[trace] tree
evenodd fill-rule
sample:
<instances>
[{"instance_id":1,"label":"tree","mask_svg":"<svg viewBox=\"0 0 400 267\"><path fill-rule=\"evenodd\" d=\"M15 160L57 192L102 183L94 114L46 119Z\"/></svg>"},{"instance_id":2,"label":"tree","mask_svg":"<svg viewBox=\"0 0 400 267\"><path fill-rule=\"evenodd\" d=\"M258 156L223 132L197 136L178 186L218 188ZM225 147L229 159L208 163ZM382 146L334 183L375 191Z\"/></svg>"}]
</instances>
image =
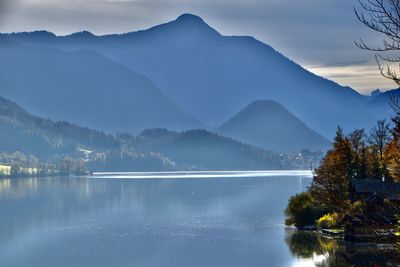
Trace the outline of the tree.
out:
<instances>
[{"instance_id":1,"label":"tree","mask_svg":"<svg viewBox=\"0 0 400 267\"><path fill-rule=\"evenodd\" d=\"M314 178L310 189L312 197L318 204L327 208L327 209L339 212L343 212L347 210L350 203L349 200L350 182L354 175L353 160L352 146L349 138L345 137L341 128L339 126L333 144L333 149L327 152L321 163L320 167L316 169Z\"/></svg>"},{"instance_id":2,"label":"tree","mask_svg":"<svg viewBox=\"0 0 400 267\"><path fill-rule=\"evenodd\" d=\"M400 79L396 70L389 65L400 63L400 56L393 56L393 52L397 52L400 51L400 0L358 0L360 6L360 10L354 9L356 15L359 21L369 28L376 32L380 33L384 36L382 45L374 46L367 45L361 38L356 44L359 48L377 52L376 58L381 74L385 77L394 81L398 85L400 86Z\"/></svg>"},{"instance_id":3,"label":"tree","mask_svg":"<svg viewBox=\"0 0 400 267\"><path fill-rule=\"evenodd\" d=\"M400 86L400 78L397 71L390 65L397 64L400 70L400 57L395 54L400 52L400 0L358 0L361 9L354 9L356 15L359 21L372 30L383 35L383 43L379 46L372 46L368 45L361 39L355 44L360 48L365 50L377 52L376 59L380 72L384 77L393 81ZM400 101L397 95L392 94L390 97L390 104L395 115L392 119L394 125L392 131L392 139L390 142L387 135L388 126L384 121L380 121L377 126L373 129L370 138L373 148L379 153L380 169L380 174L388 180L400 181Z\"/></svg>"},{"instance_id":4,"label":"tree","mask_svg":"<svg viewBox=\"0 0 400 267\"><path fill-rule=\"evenodd\" d=\"M59 161L57 165L57 169L58 169L61 175L69 175L73 174L78 175L86 174L87 172L86 166L84 161L80 159L74 159L69 157L65 157L65 158Z\"/></svg>"},{"instance_id":5,"label":"tree","mask_svg":"<svg viewBox=\"0 0 400 267\"><path fill-rule=\"evenodd\" d=\"M386 120L379 120L376 125L372 128L368 137L368 142L371 146L375 148L379 155L380 160L384 159L383 158L383 154L385 146L389 143L390 139L390 127L388 123L386 123Z\"/></svg>"},{"instance_id":6,"label":"tree","mask_svg":"<svg viewBox=\"0 0 400 267\"><path fill-rule=\"evenodd\" d=\"M293 225L297 227L302 227L315 225L317 220L324 214L323 210L317 207L312 197L309 192L305 192L291 197L285 210L286 221L285 222L286 225Z\"/></svg>"},{"instance_id":7,"label":"tree","mask_svg":"<svg viewBox=\"0 0 400 267\"><path fill-rule=\"evenodd\" d=\"M387 172L387 165L385 160L380 161L379 153L377 149L373 146L368 147L367 164L367 178L369 179L373 179L380 180L388 175Z\"/></svg>"},{"instance_id":8,"label":"tree","mask_svg":"<svg viewBox=\"0 0 400 267\"><path fill-rule=\"evenodd\" d=\"M351 144L352 150L352 165L354 178L361 179L365 179L367 176L367 171L368 151L365 142L365 131L362 129L358 129L349 134L349 139Z\"/></svg>"},{"instance_id":9,"label":"tree","mask_svg":"<svg viewBox=\"0 0 400 267\"><path fill-rule=\"evenodd\" d=\"M392 130L391 128L391 133L393 137L393 139L400 139L400 101L399 96L395 94L391 94L390 97L390 105L394 114L395 115L391 118L393 125L394 123Z\"/></svg>"},{"instance_id":10,"label":"tree","mask_svg":"<svg viewBox=\"0 0 400 267\"><path fill-rule=\"evenodd\" d=\"M391 181L400 182L400 142L398 138L394 138L385 148L384 153L384 158L387 165L388 175L389 173L388 178L384 179L387 181Z\"/></svg>"},{"instance_id":11,"label":"tree","mask_svg":"<svg viewBox=\"0 0 400 267\"><path fill-rule=\"evenodd\" d=\"M390 127L386 120L379 120L376 125L372 128L368 137L368 142L370 146L369 164L370 168L369 173L370 178L379 179L385 178L386 181L388 178L387 163L384 157L384 152L385 148L391 140L390 137Z\"/></svg>"},{"instance_id":12,"label":"tree","mask_svg":"<svg viewBox=\"0 0 400 267\"><path fill-rule=\"evenodd\" d=\"M390 100L390 104L395 114L392 118L392 121L394 125L391 130L392 138L387 144L384 149L383 154L383 159L385 166L387 170L387 177L385 177L385 181L391 181L400 182L400 104L399 97L395 95L391 95Z\"/></svg>"}]
</instances>

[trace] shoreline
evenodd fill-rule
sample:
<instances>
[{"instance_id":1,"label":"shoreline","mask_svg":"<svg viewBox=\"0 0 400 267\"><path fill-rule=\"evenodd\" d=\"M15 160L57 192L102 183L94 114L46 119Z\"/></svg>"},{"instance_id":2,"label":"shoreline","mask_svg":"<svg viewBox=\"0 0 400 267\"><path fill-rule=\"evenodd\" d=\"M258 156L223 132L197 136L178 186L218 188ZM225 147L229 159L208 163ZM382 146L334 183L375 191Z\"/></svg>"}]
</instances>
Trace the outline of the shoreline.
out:
<instances>
[{"instance_id":1,"label":"shoreline","mask_svg":"<svg viewBox=\"0 0 400 267\"><path fill-rule=\"evenodd\" d=\"M145 172L147 171L129 172L92 172L85 174L54 174L30 176L29 175L7 176L0 176L0 179L10 179L33 178L43 178L62 177L66 178L71 177L76 178L83 177L81 178L110 179L182 179L190 179L197 178L201 179L210 178L241 178L239 177L247 178L283 176L291 176L296 177L301 176L301 178L310 179L312 178L312 172L308 170L300 170L249 170L227 171L153 171Z\"/></svg>"},{"instance_id":2,"label":"shoreline","mask_svg":"<svg viewBox=\"0 0 400 267\"><path fill-rule=\"evenodd\" d=\"M352 246L355 248L370 248L374 247L375 249L384 250L397 250L396 244L399 243L394 240L385 239L387 240L377 239L372 238L363 240L360 236L352 240L346 239L344 230L335 234L329 233L333 230L325 229L301 229L294 227L285 227L285 231L289 231L295 233L314 234L319 236L323 238L338 241L343 243L343 244Z\"/></svg>"}]
</instances>

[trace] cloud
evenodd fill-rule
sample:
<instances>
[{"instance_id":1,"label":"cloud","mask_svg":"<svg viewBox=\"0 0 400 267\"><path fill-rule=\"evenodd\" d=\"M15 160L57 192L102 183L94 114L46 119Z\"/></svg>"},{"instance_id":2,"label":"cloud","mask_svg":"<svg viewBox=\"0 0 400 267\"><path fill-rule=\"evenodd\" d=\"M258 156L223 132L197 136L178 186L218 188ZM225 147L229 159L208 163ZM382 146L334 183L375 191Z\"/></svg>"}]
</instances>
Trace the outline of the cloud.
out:
<instances>
[{"instance_id":1,"label":"cloud","mask_svg":"<svg viewBox=\"0 0 400 267\"><path fill-rule=\"evenodd\" d=\"M392 89L397 87L394 82L385 78L381 76L376 65L377 64L367 64L365 65L359 65L337 66L313 67L307 67L310 71L320 76L322 76L335 81L344 86L351 84L353 88L364 94L369 94L373 90L378 88L384 91L387 90Z\"/></svg>"},{"instance_id":2,"label":"cloud","mask_svg":"<svg viewBox=\"0 0 400 267\"><path fill-rule=\"evenodd\" d=\"M8 12L10 12L11 4L14 3L10 0L0 0L0 22L5 18Z\"/></svg>"}]
</instances>

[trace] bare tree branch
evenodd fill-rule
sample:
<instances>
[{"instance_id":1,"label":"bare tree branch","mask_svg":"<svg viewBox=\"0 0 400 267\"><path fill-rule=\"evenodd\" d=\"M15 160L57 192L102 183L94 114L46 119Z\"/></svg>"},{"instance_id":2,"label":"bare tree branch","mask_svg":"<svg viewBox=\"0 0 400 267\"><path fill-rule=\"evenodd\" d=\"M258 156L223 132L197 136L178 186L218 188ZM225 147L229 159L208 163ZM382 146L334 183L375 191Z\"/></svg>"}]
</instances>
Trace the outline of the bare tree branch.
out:
<instances>
[{"instance_id":1,"label":"bare tree branch","mask_svg":"<svg viewBox=\"0 0 400 267\"><path fill-rule=\"evenodd\" d=\"M380 72L382 76L393 81L400 86L400 78L397 71L388 64L381 64L382 61L389 63L400 63L400 56L393 56L392 53L384 55L381 53L400 51L400 0L358 0L360 8L354 8L355 15L360 22L370 29L384 35L384 38L381 45L373 46L369 45L361 39L355 42L356 46L361 49L370 51L377 52L376 61ZM400 70L400 65L398 67Z\"/></svg>"}]
</instances>

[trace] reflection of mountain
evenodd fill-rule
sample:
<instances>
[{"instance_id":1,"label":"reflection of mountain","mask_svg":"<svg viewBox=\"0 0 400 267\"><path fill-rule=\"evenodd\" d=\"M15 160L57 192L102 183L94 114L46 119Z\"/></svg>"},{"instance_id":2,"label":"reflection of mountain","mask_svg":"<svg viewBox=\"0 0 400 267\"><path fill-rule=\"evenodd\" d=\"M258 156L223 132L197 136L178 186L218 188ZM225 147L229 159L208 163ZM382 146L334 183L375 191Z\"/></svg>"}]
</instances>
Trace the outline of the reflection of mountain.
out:
<instances>
[{"instance_id":1,"label":"reflection of mountain","mask_svg":"<svg viewBox=\"0 0 400 267\"><path fill-rule=\"evenodd\" d=\"M314 233L288 230L286 233L286 242L292 254L306 261L309 260L311 264L315 264L315 266L388 266L397 266L397 264L400 260L400 256L395 248L390 249L379 249L377 244L358 244L346 243L342 241L323 237L321 235Z\"/></svg>"}]
</instances>

